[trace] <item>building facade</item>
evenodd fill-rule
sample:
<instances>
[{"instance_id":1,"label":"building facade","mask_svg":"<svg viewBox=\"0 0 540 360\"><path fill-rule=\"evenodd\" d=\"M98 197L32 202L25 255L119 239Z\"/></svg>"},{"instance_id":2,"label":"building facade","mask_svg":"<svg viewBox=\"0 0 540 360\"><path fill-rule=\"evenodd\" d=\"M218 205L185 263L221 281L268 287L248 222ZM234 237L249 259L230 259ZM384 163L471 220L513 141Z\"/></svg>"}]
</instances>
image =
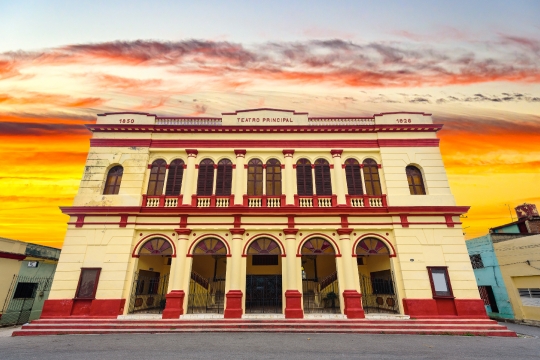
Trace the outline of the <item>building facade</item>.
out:
<instances>
[{"instance_id":1,"label":"building facade","mask_svg":"<svg viewBox=\"0 0 540 360\"><path fill-rule=\"evenodd\" d=\"M23 324L40 317L44 302L48 298L54 274L60 254L60 249L4 238L0 238L0 326Z\"/></svg>"},{"instance_id":2,"label":"building facade","mask_svg":"<svg viewBox=\"0 0 540 360\"><path fill-rule=\"evenodd\" d=\"M491 317L508 318L531 323L540 324L540 256L537 250L540 246L540 218L536 206L532 204L523 204L515 208L518 220L510 223L492 228L488 235L466 241L468 249L482 299L484 300L488 313Z\"/></svg>"},{"instance_id":3,"label":"building facade","mask_svg":"<svg viewBox=\"0 0 540 360\"><path fill-rule=\"evenodd\" d=\"M433 122L429 113L385 113L363 118L318 118L290 110L254 109L225 113L216 118L164 117L143 113L111 113L98 115L96 124L87 126L93 134L84 174L72 207L61 208L70 218L59 266L42 317L107 317L163 310L163 318L177 318L199 313L210 313L232 319L264 312L292 319L322 313L342 314L348 318L363 318L366 313L396 313L418 318L457 317L486 317L466 248L459 218L469 207L457 206L449 187L436 133L443 127Z\"/></svg>"}]
</instances>

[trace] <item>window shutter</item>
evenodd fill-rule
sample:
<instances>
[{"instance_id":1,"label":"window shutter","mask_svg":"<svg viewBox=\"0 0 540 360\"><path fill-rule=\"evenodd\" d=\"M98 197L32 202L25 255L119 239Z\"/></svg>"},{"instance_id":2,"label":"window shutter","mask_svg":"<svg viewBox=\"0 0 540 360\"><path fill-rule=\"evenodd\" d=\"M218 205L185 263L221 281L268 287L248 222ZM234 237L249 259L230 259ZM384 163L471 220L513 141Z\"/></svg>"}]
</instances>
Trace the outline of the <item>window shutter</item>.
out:
<instances>
[{"instance_id":1,"label":"window shutter","mask_svg":"<svg viewBox=\"0 0 540 360\"><path fill-rule=\"evenodd\" d=\"M166 189L165 194L171 196L175 196L180 195L182 180L183 180L184 164L183 160L174 160L169 167L169 171L166 185Z\"/></svg>"},{"instance_id":2,"label":"window shutter","mask_svg":"<svg viewBox=\"0 0 540 360\"><path fill-rule=\"evenodd\" d=\"M308 196L312 196L313 194L313 178L312 173L311 166L310 164L308 165L304 165L305 187L305 195Z\"/></svg>"}]
</instances>

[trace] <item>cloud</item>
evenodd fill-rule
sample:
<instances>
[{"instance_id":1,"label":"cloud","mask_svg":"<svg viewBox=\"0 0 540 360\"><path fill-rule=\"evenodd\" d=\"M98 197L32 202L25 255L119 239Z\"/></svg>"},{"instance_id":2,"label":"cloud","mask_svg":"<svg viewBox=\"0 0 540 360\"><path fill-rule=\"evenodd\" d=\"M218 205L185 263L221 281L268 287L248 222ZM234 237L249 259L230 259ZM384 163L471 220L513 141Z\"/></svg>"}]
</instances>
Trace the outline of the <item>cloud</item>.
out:
<instances>
[{"instance_id":1,"label":"cloud","mask_svg":"<svg viewBox=\"0 0 540 360\"><path fill-rule=\"evenodd\" d=\"M0 54L0 72L12 76L25 67L42 65L55 66L70 64L83 64L91 68L106 64L134 67L161 67L178 76L197 76L217 79L222 86L230 89L252 85L253 80L303 84L329 84L333 86L362 88L377 87L408 87L462 85L495 82L540 83L540 69L538 63L538 41L526 38L501 35L496 44L485 42L486 47L491 46L489 53L474 50L480 47L478 43L467 43L461 48L442 47L435 42L383 42L359 43L335 39L331 40L313 40L293 42L272 42L249 45L223 41L188 40L173 42L147 41L140 40L70 45L37 52L9 52ZM159 79L130 79L100 73L96 78L105 85L120 89L154 87L161 84Z\"/></svg>"},{"instance_id":2,"label":"cloud","mask_svg":"<svg viewBox=\"0 0 540 360\"><path fill-rule=\"evenodd\" d=\"M52 133L68 133L72 134L81 133L87 133L88 131L83 125L73 124L63 124L31 123L9 122L0 122L0 133L3 135L49 135Z\"/></svg>"},{"instance_id":3,"label":"cloud","mask_svg":"<svg viewBox=\"0 0 540 360\"><path fill-rule=\"evenodd\" d=\"M24 106L31 105L47 105L72 108L91 108L99 106L105 103L107 100L97 97L75 98L66 95L41 93L35 92L29 92L25 96L17 97L7 94L0 93L0 105L20 105Z\"/></svg>"},{"instance_id":4,"label":"cloud","mask_svg":"<svg viewBox=\"0 0 540 360\"><path fill-rule=\"evenodd\" d=\"M536 103L540 102L540 97L534 96L528 94L514 93L501 93L501 95L491 95L478 93L471 96L448 96L444 98L438 98L435 102L439 104L457 102L493 102L497 103L508 102L519 102Z\"/></svg>"}]
</instances>

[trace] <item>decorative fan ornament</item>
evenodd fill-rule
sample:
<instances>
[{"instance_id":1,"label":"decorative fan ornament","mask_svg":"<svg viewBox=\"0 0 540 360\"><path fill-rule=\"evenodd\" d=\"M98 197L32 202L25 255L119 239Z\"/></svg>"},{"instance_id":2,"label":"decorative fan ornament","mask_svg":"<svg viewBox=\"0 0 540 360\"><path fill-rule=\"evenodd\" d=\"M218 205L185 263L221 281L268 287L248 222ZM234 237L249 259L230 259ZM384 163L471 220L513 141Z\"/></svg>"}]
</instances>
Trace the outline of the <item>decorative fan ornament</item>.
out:
<instances>
[{"instance_id":1,"label":"decorative fan ornament","mask_svg":"<svg viewBox=\"0 0 540 360\"><path fill-rule=\"evenodd\" d=\"M335 255L334 249L330 243L326 240L322 238L313 238L305 242L301 250L301 255Z\"/></svg>"},{"instance_id":2,"label":"decorative fan ornament","mask_svg":"<svg viewBox=\"0 0 540 360\"><path fill-rule=\"evenodd\" d=\"M144 243L139 252L139 255L172 255L173 251L170 243L166 239L160 238L154 238Z\"/></svg>"},{"instance_id":3,"label":"decorative fan ornament","mask_svg":"<svg viewBox=\"0 0 540 360\"><path fill-rule=\"evenodd\" d=\"M223 242L218 239L214 238L208 238L199 242L196 246L193 253L195 255L227 255L227 250Z\"/></svg>"},{"instance_id":4,"label":"decorative fan ornament","mask_svg":"<svg viewBox=\"0 0 540 360\"><path fill-rule=\"evenodd\" d=\"M281 253L279 246L276 242L268 238L259 238L252 242L247 252L248 255L277 255Z\"/></svg>"},{"instance_id":5,"label":"decorative fan ornament","mask_svg":"<svg viewBox=\"0 0 540 360\"><path fill-rule=\"evenodd\" d=\"M361 240L358 244L356 248L356 253L358 256L375 255L390 255L388 248L381 240L374 238L368 238Z\"/></svg>"}]
</instances>

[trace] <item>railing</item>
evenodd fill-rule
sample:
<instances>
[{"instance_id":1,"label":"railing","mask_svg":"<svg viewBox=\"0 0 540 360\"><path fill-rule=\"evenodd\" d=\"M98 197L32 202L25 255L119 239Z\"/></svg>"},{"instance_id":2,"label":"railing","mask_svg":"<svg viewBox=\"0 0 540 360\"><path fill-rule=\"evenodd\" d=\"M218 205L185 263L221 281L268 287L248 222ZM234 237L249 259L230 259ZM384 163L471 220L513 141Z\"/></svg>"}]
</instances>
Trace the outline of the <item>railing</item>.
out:
<instances>
[{"instance_id":1,"label":"railing","mask_svg":"<svg viewBox=\"0 0 540 360\"><path fill-rule=\"evenodd\" d=\"M203 196L193 195L192 198L192 206L201 207L228 207L232 205L234 200L234 195L222 196L211 195L207 196Z\"/></svg>"},{"instance_id":2,"label":"railing","mask_svg":"<svg viewBox=\"0 0 540 360\"><path fill-rule=\"evenodd\" d=\"M327 118L317 117L315 118L309 118L308 121L309 125L314 126L346 126L371 125L375 125L375 119L373 118Z\"/></svg>"},{"instance_id":3,"label":"railing","mask_svg":"<svg viewBox=\"0 0 540 360\"><path fill-rule=\"evenodd\" d=\"M310 196L304 196L294 195L295 206L302 207L333 207L337 205L337 195L321 196L316 195Z\"/></svg>"},{"instance_id":4,"label":"railing","mask_svg":"<svg viewBox=\"0 0 540 360\"><path fill-rule=\"evenodd\" d=\"M185 126L221 126L222 122L221 118L156 118L156 125L169 125L178 126L176 125Z\"/></svg>"},{"instance_id":5,"label":"railing","mask_svg":"<svg viewBox=\"0 0 540 360\"><path fill-rule=\"evenodd\" d=\"M182 205L182 195L176 196L169 196L165 195L155 196L143 195L143 207L177 207Z\"/></svg>"},{"instance_id":6,"label":"railing","mask_svg":"<svg viewBox=\"0 0 540 360\"><path fill-rule=\"evenodd\" d=\"M348 206L355 207L387 207L387 202L386 195L377 196L363 195L346 195L346 201Z\"/></svg>"},{"instance_id":7,"label":"railing","mask_svg":"<svg viewBox=\"0 0 540 360\"><path fill-rule=\"evenodd\" d=\"M244 195L243 200L243 205L249 207L280 207L285 204L285 195L275 196L269 196L265 195L255 196Z\"/></svg>"},{"instance_id":8,"label":"railing","mask_svg":"<svg viewBox=\"0 0 540 360\"><path fill-rule=\"evenodd\" d=\"M243 195L243 206L247 207L264 208L276 208L286 206L286 195L274 196L261 195L259 196L253 196ZM298 207L305 207L309 208L318 207L337 207L337 195L321 196L317 195L309 196L304 196L294 195L294 205ZM234 195L224 196L209 195L205 196L192 195L191 206L198 207L229 207L234 205ZM182 204L183 196L171 196L165 195L155 196L143 195L142 207L169 208L173 208L188 204ZM386 195L377 196L363 195L346 195L346 206L353 207L387 207L387 202ZM512 236L519 236L519 234L504 234Z\"/></svg>"}]
</instances>

